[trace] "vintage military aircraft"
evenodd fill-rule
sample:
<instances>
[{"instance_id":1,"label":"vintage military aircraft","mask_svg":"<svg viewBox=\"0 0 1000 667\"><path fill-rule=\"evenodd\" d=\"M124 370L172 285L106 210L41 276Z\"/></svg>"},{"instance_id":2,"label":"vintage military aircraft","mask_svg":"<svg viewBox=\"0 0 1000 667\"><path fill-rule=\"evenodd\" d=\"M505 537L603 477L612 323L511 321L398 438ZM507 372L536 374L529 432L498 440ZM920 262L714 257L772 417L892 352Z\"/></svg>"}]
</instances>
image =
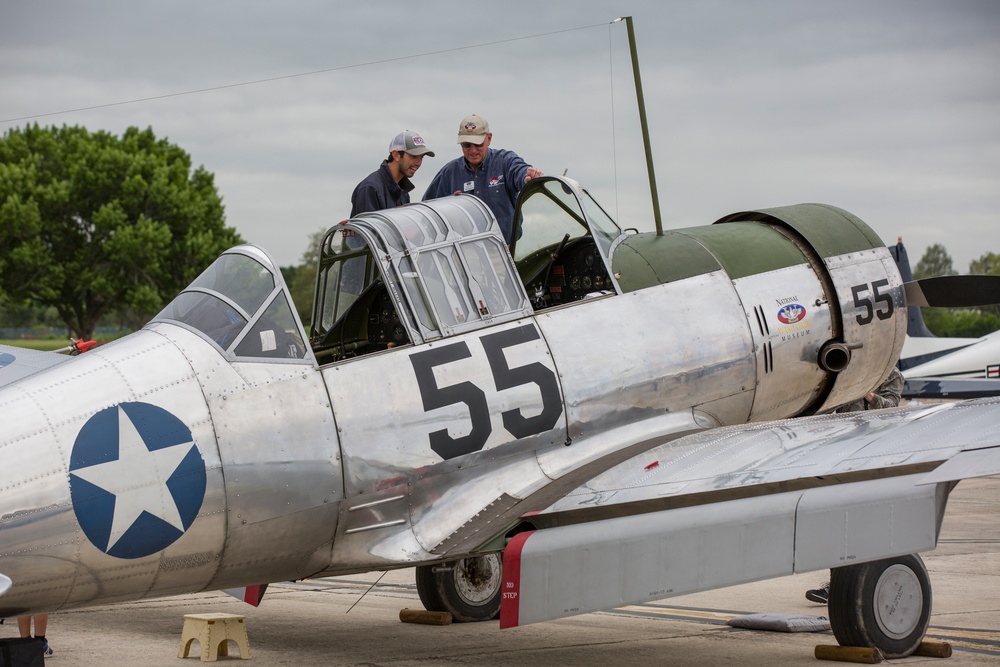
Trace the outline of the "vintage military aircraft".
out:
<instances>
[{"instance_id":1,"label":"vintage military aircraft","mask_svg":"<svg viewBox=\"0 0 1000 667\"><path fill-rule=\"evenodd\" d=\"M972 398L1000 395L1000 330L978 338L937 337L928 329L918 306L911 305L907 307L908 314L907 333L898 364L905 379L903 396L910 398ZM901 238L889 249L904 281L912 281L912 273L905 247Z\"/></svg>"},{"instance_id":2,"label":"vintage military aircraft","mask_svg":"<svg viewBox=\"0 0 1000 667\"><path fill-rule=\"evenodd\" d=\"M623 232L583 188L563 177L529 181L521 195L511 249L483 202L467 194L363 215L334 226L323 241L311 330L305 332L275 263L259 248L241 245L225 253L141 331L71 359L4 350L0 412L0 616L310 577L416 566L418 592L427 609L450 611L457 620L500 618L505 627L797 572L834 568L829 612L838 641L904 655L915 649L930 621L931 587L918 553L934 548L949 492L961 478L1000 473L1000 403L992 399L868 413L823 414L877 387L898 359L906 328L904 286L886 246L859 218L831 206L809 204L731 214L711 226L658 233Z\"/></svg>"}]
</instances>

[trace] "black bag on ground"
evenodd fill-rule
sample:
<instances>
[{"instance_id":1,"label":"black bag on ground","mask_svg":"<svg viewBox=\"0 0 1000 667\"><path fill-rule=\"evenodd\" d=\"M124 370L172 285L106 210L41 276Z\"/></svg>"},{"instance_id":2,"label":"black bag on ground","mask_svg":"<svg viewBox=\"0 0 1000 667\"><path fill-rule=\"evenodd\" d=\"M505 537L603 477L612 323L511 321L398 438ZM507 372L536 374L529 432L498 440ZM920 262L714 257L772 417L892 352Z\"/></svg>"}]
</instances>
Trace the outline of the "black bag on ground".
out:
<instances>
[{"instance_id":1,"label":"black bag on ground","mask_svg":"<svg viewBox=\"0 0 1000 667\"><path fill-rule=\"evenodd\" d=\"M44 667L43 640L35 638L5 638L0 640L0 667Z\"/></svg>"}]
</instances>

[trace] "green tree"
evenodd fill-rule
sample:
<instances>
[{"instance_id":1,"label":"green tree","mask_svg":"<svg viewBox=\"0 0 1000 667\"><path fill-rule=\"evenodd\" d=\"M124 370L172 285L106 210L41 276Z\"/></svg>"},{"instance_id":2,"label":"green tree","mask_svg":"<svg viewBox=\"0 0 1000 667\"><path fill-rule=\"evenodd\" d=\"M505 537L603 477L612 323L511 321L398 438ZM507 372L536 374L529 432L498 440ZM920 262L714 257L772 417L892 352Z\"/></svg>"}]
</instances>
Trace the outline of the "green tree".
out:
<instances>
[{"instance_id":1,"label":"green tree","mask_svg":"<svg viewBox=\"0 0 1000 667\"><path fill-rule=\"evenodd\" d=\"M74 336L90 337L101 318L113 309L125 308L151 316L201 272L222 250L243 242L234 229L225 226L222 201L214 186L214 176L202 167L192 170L190 155L178 147L154 136L152 129L129 128L120 138L104 131L92 133L81 127L41 128L36 124L7 131L0 142L0 247L5 248L0 259L0 287L11 298L54 307Z\"/></svg>"},{"instance_id":2,"label":"green tree","mask_svg":"<svg viewBox=\"0 0 1000 667\"><path fill-rule=\"evenodd\" d=\"M977 259L970 262L969 273L975 275L1000 275L1000 254L990 253L986 253Z\"/></svg>"},{"instance_id":3,"label":"green tree","mask_svg":"<svg viewBox=\"0 0 1000 667\"><path fill-rule=\"evenodd\" d=\"M300 259L300 265L292 267L282 267L281 271L288 286L297 311L307 331L310 326L320 247L326 232L322 229L314 232L309 236L309 242Z\"/></svg>"},{"instance_id":4,"label":"green tree","mask_svg":"<svg viewBox=\"0 0 1000 667\"><path fill-rule=\"evenodd\" d=\"M978 338L1000 328L1000 306L986 306L978 308L921 308L927 328L936 336L945 337ZM915 279L945 275L956 275L951 259L943 245L936 244L928 247L914 271ZM1000 255L987 253L970 263L969 274L1000 275Z\"/></svg>"},{"instance_id":5,"label":"green tree","mask_svg":"<svg viewBox=\"0 0 1000 667\"><path fill-rule=\"evenodd\" d=\"M60 328L64 325L53 307L46 308L27 302L17 303L0 298L0 328L31 328L35 326Z\"/></svg>"},{"instance_id":6,"label":"green tree","mask_svg":"<svg viewBox=\"0 0 1000 667\"><path fill-rule=\"evenodd\" d=\"M939 244L933 244L927 248L924 254L913 271L914 280L929 277L948 275L954 275L957 273L953 267L953 261L943 245Z\"/></svg>"},{"instance_id":7,"label":"green tree","mask_svg":"<svg viewBox=\"0 0 1000 667\"><path fill-rule=\"evenodd\" d=\"M1000 254L991 253L987 253L970 262L969 273L975 275L1000 275ZM1000 305L987 306L982 308L983 312L994 316L1000 319Z\"/></svg>"},{"instance_id":8,"label":"green tree","mask_svg":"<svg viewBox=\"0 0 1000 667\"><path fill-rule=\"evenodd\" d=\"M1000 317L992 313L973 309L921 308L927 328L938 337L978 338L1000 329Z\"/></svg>"}]
</instances>

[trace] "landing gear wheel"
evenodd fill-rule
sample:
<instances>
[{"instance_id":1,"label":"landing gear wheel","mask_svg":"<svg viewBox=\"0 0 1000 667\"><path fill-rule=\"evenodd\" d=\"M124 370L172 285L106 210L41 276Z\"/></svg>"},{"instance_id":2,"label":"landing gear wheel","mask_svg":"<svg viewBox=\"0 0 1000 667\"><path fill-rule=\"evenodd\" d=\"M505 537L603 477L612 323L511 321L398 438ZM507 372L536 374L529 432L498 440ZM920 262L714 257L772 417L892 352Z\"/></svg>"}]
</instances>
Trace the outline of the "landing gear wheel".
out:
<instances>
[{"instance_id":1,"label":"landing gear wheel","mask_svg":"<svg viewBox=\"0 0 1000 667\"><path fill-rule=\"evenodd\" d=\"M832 569L828 608L832 629L839 645L872 647L881 650L885 658L900 658L910 655L920 645L929 624L932 597L930 584L926 568L918 555L907 555L877 561Z\"/></svg>"},{"instance_id":2,"label":"landing gear wheel","mask_svg":"<svg viewBox=\"0 0 1000 667\"><path fill-rule=\"evenodd\" d=\"M487 554L430 566L416 567L416 585L421 602L428 611L449 611L454 621L459 622L487 621L495 618L499 612L502 574L501 554Z\"/></svg>"}]
</instances>

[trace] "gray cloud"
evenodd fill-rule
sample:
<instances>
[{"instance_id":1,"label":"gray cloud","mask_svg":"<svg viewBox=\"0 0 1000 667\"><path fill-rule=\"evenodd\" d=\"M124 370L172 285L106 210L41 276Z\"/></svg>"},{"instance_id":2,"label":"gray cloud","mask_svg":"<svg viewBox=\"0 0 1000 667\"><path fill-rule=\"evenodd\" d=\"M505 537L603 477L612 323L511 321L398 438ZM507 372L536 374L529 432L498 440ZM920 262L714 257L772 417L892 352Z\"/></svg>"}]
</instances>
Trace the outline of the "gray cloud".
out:
<instances>
[{"instance_id":1,"label":"gray cloud","mask_svg":"<svg viewBox=\"0 0 1000 667\"><path fill-rule=\"evenodd\" d=\"M119 133L129 126L151 127L216 175L229 223L284 264L297 263L310 234L347 216L351 189L383 159L391 135L404 127L421 132L437 153L415 176L419 195L440 165L459 154L454 137L458 122L466 113L479 112L491 120L495 146L513 149L550 174L568 169L625 227L653 228L624 24L608 25L619 14L634 16L660 199L667 228L706 224L732 211L812 201L834 204L861 217L889 244L902 235L915 258L931 243L944 243L960 271L986 251L1000 252L1000 40L1000 4L989 0L806 3L795 1L685 3L664 0L508 2L496 13L454 2L196 2L44 1L0 6L0 118L32 118L0 124L0 132L30 122L77 125ZM313 72L318 73L59 115L41 114Z\"/></svg>"}]
</instances>

